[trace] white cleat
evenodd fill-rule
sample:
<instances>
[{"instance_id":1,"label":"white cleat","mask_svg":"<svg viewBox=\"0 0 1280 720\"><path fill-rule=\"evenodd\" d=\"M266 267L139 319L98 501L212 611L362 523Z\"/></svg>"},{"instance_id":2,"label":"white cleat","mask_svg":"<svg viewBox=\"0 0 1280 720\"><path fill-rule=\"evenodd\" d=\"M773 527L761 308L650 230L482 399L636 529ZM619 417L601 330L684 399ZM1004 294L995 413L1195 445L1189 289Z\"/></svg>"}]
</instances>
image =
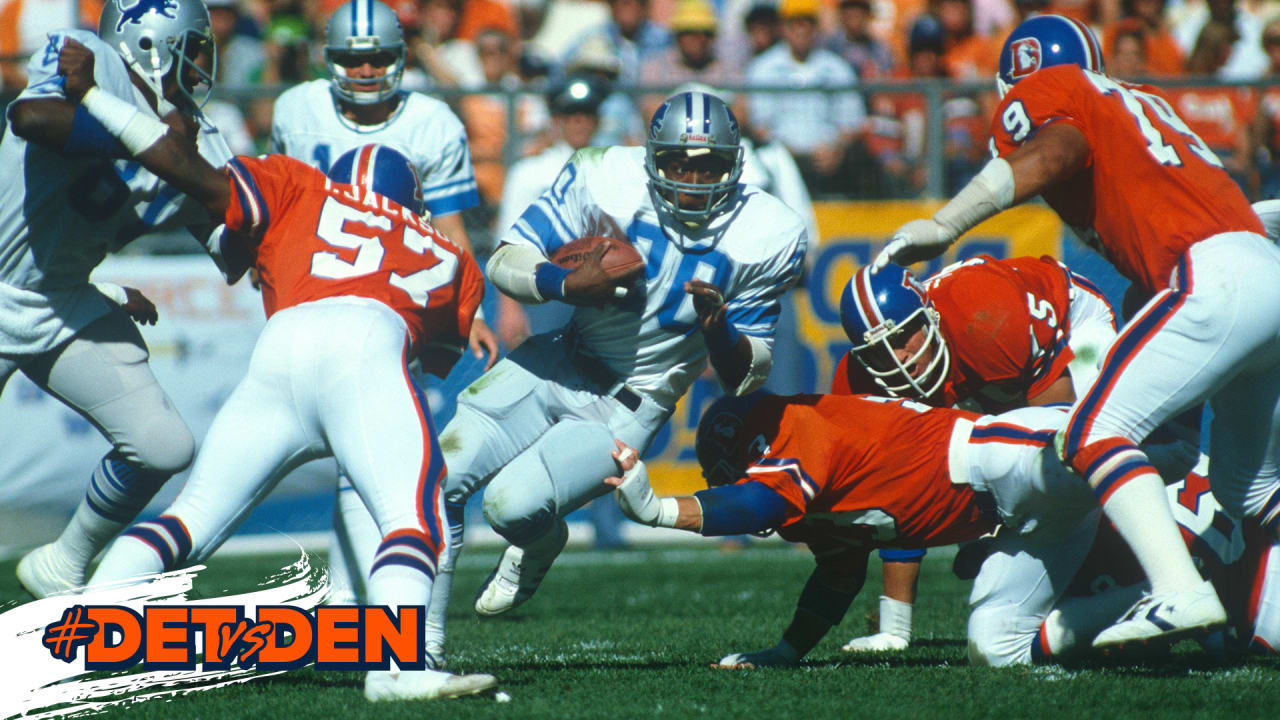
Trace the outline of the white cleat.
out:
<instances>
[{"instance_id":1,"label":"white cleat","mask_svg":"<svg viewBox=\"0 0 1280 720\"><path fill-rule=\"evenodd\" d=\"M551 532L525 549L510 545L504 552L497 567L491 573L477 594L474 607L476 613L481 616L490 617L503 614L519 606L532 597L568 539L568 528L564 520L560 518Z\"/></svg>"},{"instance_id":2,"label":"white cleat","mask_svg":"<svg viewBox=\"0 0 1280 720\"><path fill-rule=\"evenodd\" d=\"M371 702L410 700L433 700L457 698L476 694L495 688L497 684L496 677L486 674L457 675L434 670L415 671L369 671L366 676L364 690L365 698Z\"/></svg>"},{"instance_id":3,"label":"white cleat","mask_svg":"<svg viewBox=\"0 0 1280 720\"><path fill-rule=\"evenodd\" d=\"M85 568L76 566L71 562L50 543L39 547L27 553L18 564L16 572L19 581L23 587L37 599L74 592L86 584Z\"/></svg>"},{"instance_id":4,"label":"white cleat","mask_svg":"<svg viewBox=\"0 0 1280 720\"><path fill-rule=\"evenodd\" d=\"M906 650L910 645L909 641L891 633L882 632L873 635L854 638L841 647L843 651L855 653L875 653L901 651Z\"/></svg>"},{"instance_id":5,"label":"white cleat","mask_svg":"<svg viewBox=\"0 0 1280 720\"><path fill-rule=\"evenodd\" d=\"M1137 602L1117 623L1102 631L1093 641L1093 646L1098 648L1117 647L1132 642L1141 643L1151 640L1174 640L1198 631L1205 631L1226 624L1226 613L1210 582L1206 580L1191 590L1166 593L1156 596L1147 596Z\"/></svg>"}]
</instances>

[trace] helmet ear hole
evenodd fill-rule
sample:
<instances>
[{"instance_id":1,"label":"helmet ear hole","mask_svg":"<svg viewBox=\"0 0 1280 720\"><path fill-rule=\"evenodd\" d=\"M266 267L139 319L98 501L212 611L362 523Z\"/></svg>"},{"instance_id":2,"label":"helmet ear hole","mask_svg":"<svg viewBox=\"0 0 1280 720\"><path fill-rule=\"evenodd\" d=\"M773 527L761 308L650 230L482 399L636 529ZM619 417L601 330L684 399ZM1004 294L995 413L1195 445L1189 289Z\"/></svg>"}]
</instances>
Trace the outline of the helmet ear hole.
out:
<instances>
[{"instance_id":1,"label":"helmet ear hole","mask_svg":"<svg viewBox=\"0 0 1280 720\"><path fill-rule=\"evenodd\" d=\"M149 37L143 37L139 39L138 44L139 48L145 51L152 50L153 44Z\"/></svg>"}]
</instances>

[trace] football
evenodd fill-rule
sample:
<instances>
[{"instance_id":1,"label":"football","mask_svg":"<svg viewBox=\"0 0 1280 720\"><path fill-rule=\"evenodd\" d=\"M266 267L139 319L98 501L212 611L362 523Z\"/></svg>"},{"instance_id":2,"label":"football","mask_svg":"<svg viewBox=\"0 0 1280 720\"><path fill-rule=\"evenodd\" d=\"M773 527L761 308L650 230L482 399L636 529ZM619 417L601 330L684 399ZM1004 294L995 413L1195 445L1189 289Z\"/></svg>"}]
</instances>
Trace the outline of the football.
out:
<instances>
[{"instance_id":1,"label":"football","mask_svg":"<svg viewBox=\"0 0 1280 720\"><path fill-rule=\"evenodd\" d=\"M602 267L610 277L619 277L645 265L645 260L630 243L612 237L602 236L588 236L569 242L552 253L549 260L562 267L572 269L580 266L591 253L602 243L606 243L610 246L601 260Z\"/></svg>"}]
</instances>

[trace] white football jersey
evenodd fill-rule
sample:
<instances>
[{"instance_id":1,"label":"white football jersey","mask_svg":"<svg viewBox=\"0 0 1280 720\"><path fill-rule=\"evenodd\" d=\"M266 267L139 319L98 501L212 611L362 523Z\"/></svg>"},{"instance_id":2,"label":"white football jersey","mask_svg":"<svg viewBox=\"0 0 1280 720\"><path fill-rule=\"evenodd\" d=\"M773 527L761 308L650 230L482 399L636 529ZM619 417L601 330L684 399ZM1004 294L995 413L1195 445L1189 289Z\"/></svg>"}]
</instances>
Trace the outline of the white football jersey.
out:
<instances>
[{"instance_id":1,"label":"white football jersey","mask_svg":"<svg viewBox=\"0 0 1280 720\"><path fill-rule=\"evenodd\" d=\"M502 242L532 245L547 256L566 243L585 236L606 235L629 240L647 261L644 285L619 304L575 308L572 324L586 354L599 358L632 387L670 409L703 369L707 351L701 332L697 332L692 297L683 290L684 282L696 278L715 284L725 295L728 319L739 331L772 344L782 296L800 276L808 237L801 218L777 199L754 186L743 185L727 209L702 228L689 229L666 213L655 210L649 192L644 147L592 147L577 151L550 187L502 237Z\"/></svg>"},{"instance_id":2,"label":"white football jersey","mask_svg":"<svg viewBox=\"0 0 1280 720\"><path fill-rule=\"evenodd\" d=\"M290 88L276 100L273 113L272 151L285 154L327 172L332 162L349 149L372 143L387 145L402 153L413 163L422 181L425 204L433 216L452 214L478 205L479 198L465 131L461 122L444 102L418 93L401 91L401 101L387 122L369 126L356 125L342 115L331 92L329 80L318 79Z\"/></svg>"},{"instance_id":3,"label":"white football jersey","mask_svg":"<svg viewBox=\"0 0 1280 720\"><path fill-rule=\"evenodd\" d=\"M112 251L149 232L210 223L207 210L132 161L70 155L29 142L14 134L10 125L0 142L0 164L11 179L0 188L0 353L31 354L49 350L107 312L112 306L88 283L90 272ZM149 112L153 112L141 92L135 87L121 57L93 33L76 29L50 34L47 46L33 54L28 66L29 85L14 102L64 97L62 81L57 74L58 55L66 37L72 37L95 53L95 82L100 88ZM201 154L215 166L221 166L232 156L216 128L202 117L198 144Z\"/></svg>"}]
</instances>

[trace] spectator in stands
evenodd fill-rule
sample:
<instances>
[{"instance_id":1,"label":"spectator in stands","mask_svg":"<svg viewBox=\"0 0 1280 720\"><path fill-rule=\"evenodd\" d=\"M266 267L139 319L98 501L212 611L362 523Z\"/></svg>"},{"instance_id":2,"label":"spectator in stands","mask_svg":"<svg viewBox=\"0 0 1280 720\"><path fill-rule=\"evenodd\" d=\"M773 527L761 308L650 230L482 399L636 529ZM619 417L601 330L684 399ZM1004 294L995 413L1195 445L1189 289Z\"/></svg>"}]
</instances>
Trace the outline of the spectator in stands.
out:
<instances>
[{"instance_id":1,"label":"spectator in stands","mask_svg":"<svg viewBox=\"0 0 1280 720\"><path fill-rule=\"evenodd\" d=\"M1250 80L1260 77L1266 70L1268 63L1266 54L1262 50L1261 40L1263 21L1256 14L1241 6L1238 0L1207 0L1207 2L1192 7L1173 28L1173 33L1181 49L1189 55L1205 26L1211 21L1224 24L1234 29L1237 37L1228 60L1217 72L1218 77L1225 79Z\"/></svg>"},{"instance_id":2,"label":"spectator in stands","mask_svg":"<svg viewBox=\"0 0 1280 720\"><path fill-rule=\"evenodd\" d=\"M465 125L478 188L484 205L496 209L503 194L505 160L504 153L508 141L520 144L523 139L538 134L546 128L546 109L541 100L533 96L517 96L515 118L518 137L508 138L509 114L506 95L475 93L463 97L460 102L461 117ZM480 61L485 85L502 87L507 90L520 90L523 83L518 73L517 39L502 27L490 27L477 32L474 41Z\"/></svg>"},{"instance_id":3,"label":"spectator in stands","mask_svg":"<svg viewBox=\"0 0 1280 720\"><path fill-rule=\"evenodd\" d=\"M945 32L945 46L943 62L950 77L963 80L991 79L996 73L1003 38L979 34L974 31L972 0L938 0L933 4L936 9L936 15Z\"/></svg>"},{"instance_id":4,"label":"spectator in stands","mask_svg":"<svg viewBox=\"0 0 1280 720\"><path fill-rule=\"evenodd\" d=\"M1230 175L1249 195L1253 184L1249 166L1252 125L1256 110L1256 102L1252 89L1214 86L1168 88L1166 92L1176 112L1206 145L1218 155ZM1194 77L1213 78L1218 76L1232 54L1238 32L1230 25L1212 20L1204 26L1185 66L1187 74Z\"/></svg>"},{"instance_id":5,"label":"spectator in stands","mask_svg":"<svg viewBox=\"0 0 1280 720\"><path fill-rule=\"evenodd\" d=\"M856 76L849 64L833 53L817 46L817 20L820 0L781 0L779 7L784 41L763 52L748 65L746 73L747 84L764 88L812 88L813 92L754 92L748 101L753 135L765 142L779 139L794 156L811 191L843 195L865 195L878 189L879 173L862 140L865 123L865 108L860 94L846 89L856 83Z\"/></svg>"},{"instance_id":6,"label":"spectator in stands","mask_svg":"<svg viewBox=\"0 0 1280 720\"><path fill-rule=\"evenodd\" d=\"M643 142L647 118L641 117L631 97L624 93L614 90L607 94L599 109L600 124L591 144L601 146L624 145L635 145ZM594 77L608 87L619 81L621 63L602 35L595 35L587 39L565 65L563 75L568 76L581 74Z\"/></svg>"},{"instance_id":7,"label":"spectator in stands","mask_svg":"<svg viewBox=\"0 0 1280 720\"><path fill-rule=\"evenodd\" d=\"M1263 92L1255 125L1255 134L1260 181L1260 197L1264 199L1280 198L1280 18L1268 24L1263 32L1262 43L1269 60L1268 74L1264 77L1270 81Z\"/></svg>"},{"instance_id":8,"label":"spectator in stands","mask_svg":"<svg viewBox=\"0 0 1280 720\"><path fill-rule=\"evenodd\" d=\"M744 17L744 24L747 35L751 58L756 57L775 45L781 39L781 27L777 8L769 2L762 2L753 6Z\"/></svg>"},{"instance_id":9,"label":"spectator in stands","mask_svg":"<svg viewBox=\"0 0 1280 720\"><path fill-rule=\"evenodd\" d=\"M474 89L484 86L484 75L474 43L458 35L461 18L462 0L422 0L418 17L418 26L406 29L407 41L413 55L429 77L430 84L436 87ZM424 88L410 87L412 91Z\"/></svg>"},{"instance_id":10,"label":"spectator in stands","mask_svg":"<svg viewBox=\"0 0 1280 720\"><path fill-rule=\"evenodd\" d=\"M708 0L679 0L669 22L675 37L675 46L653 56L642 64L639 77L639 86L668 90L685 82L697 82L712 86L736 86L742 83L741 70L722 61L716 56L714 44L718 23L714 10ZM641 107L642 118L650 118L669 94L664 92L644 97Z\"/></svg>"},{"instance_id":11,"label":"spectator in stands","mask_svg":"<svg viewBox=\"0 0 1280 720\"><path fill-rule=\"evenodd\" d=\"M578 54L585 43L602 40L605 47L618 59L619 83L630 87L638 83L640 66L649 59L663 52L672 45L672 36L668 30L651 21L648 16L648 0L609 0L610 20L603 25L584 34L568 55L571 59Z\"/></svg>"},{"instance_id":12,"label":"spectator in stands","mask_svg":"<svg viewBox=\"0 0 1280 720\"><path fill-rule=\"evenodd\" d=\"M69 28L80 28L96 31L102 8L102 0L4 0L0 5L0 60L0 87L15 94L26 87L26 65L28 57L47 42L47 34L52 31Z\"/></svg>"},{"instance_id":13,"label":"spectator in stands","mask_svg":"<svg viewBox=\"0 0 1280 720\"><path fill-rule=\"evenodd\" d=\"M467 0L462 5L460 18L456 33L459 38L476 42L480 33L486 30L496 30L512 38L519 37L519 28L513 9L505 3L498 0Z\"/></svg>"},{"instance_id":14,"label":"spectator in stands","mask_svg":"<svg viewBox=\"0 0 1280 720\"><path fill-rule=\"evenodd\" d=\"M1109 27L1109 41L1106 45L1105 64L1108 74L1120 79L1136 82L1151 75L1147 57L1147 37L1142 27L1129 18Z\"/></svg>"},{"instance_id":15,"label":"spectator in stands","mask_svg":"<svg viewBox=\"0 0 1280 720\"><path fill-rule=\"evenodd\" d=\"M205 0L210 16L210 24L215 40L217 51L217 75L215 86L221 90L248 87L259 81L263 70L263 45L261 39L243 32L246 23L251 29L254 23L242 14L238 0Z\"/></svg>"},{"instance_id":16,"label":"spectator in stands","mask_svg":"<svg viewBox=\"0 0 1280 720\"><path fill-rule=\"evenodd\" d=\"M1118 53L1116 46L1121 35L1136 37L1141 44L1147 75L1159 77L1174 77L1182 74L1185 56L1164 20L1165 0L1125 0L1122 4L1122 18L1106 26L1102 35L1104 56L1110 58ZM1114 74L1114 68L1108 66L1108 70ZM1130 59L1133 51L1128 50L1129 55Z\"/></svg>"},{"instance_id":17,"label":"spectator in stands","mask_svg":"<svg viewBox=\"0 0 1280 720\"><path fill-rule=\"evenodd\" d=\"M839 28L827 37L824 43L826 48L845 59L857 73L860 79L873 79L888 76L895 64L892 53L887 45L871 33L872 8L870 0L841 0L839 10Z\"/></svg>"}]
</instances>

